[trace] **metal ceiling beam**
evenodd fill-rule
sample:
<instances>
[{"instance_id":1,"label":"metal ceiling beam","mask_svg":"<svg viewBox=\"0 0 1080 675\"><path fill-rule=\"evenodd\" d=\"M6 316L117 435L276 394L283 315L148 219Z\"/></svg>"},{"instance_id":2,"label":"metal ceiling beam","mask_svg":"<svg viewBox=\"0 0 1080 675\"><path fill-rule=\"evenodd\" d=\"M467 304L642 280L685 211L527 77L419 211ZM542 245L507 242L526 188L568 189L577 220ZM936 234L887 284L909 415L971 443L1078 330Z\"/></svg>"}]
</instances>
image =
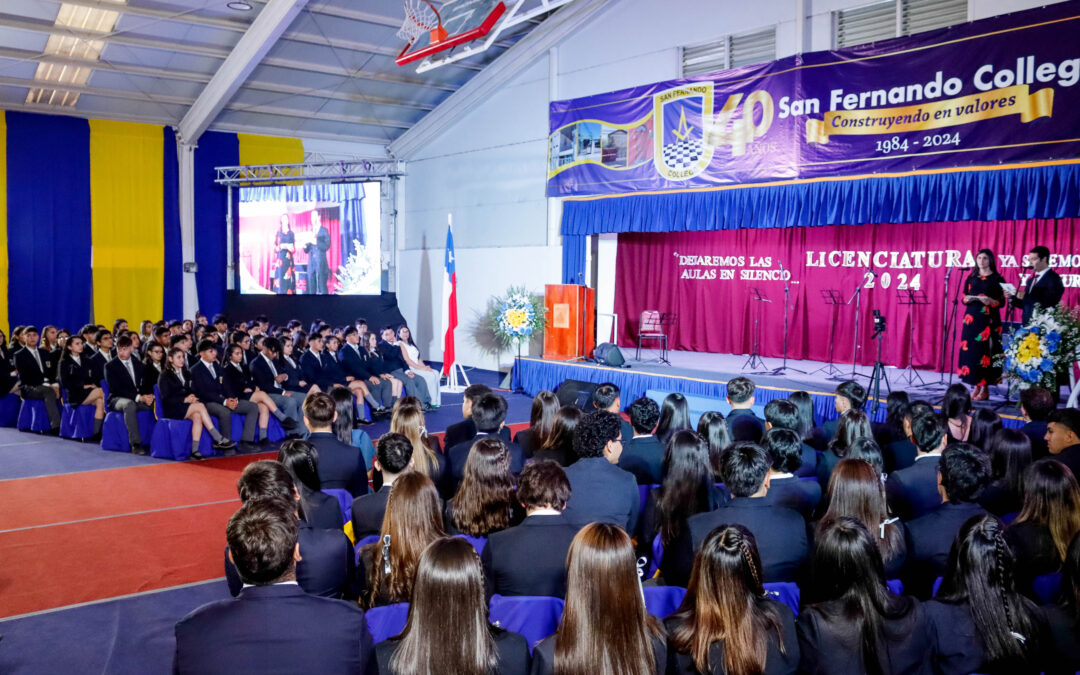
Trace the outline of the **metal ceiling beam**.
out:
<instances>
[{"instance_id":1,"label":"metal ceiling beam","mask_svg":"<svg viewBox=\"0 0 1080 675\"><path fill-rule=\"evenodd\" d=\"M185 23L240 32L245 32L249 24L245 21L240 21L198 14L195 9L164 4L157 4L152 7L141 5L135 5L109 0L50 0L58 4L66 4L84 7L118 12L123 14Z\"/></svg>"},{"instance_id":2,"label":"metal ceiling beam","mask_svg":"<svg viewBox=\"0 0 1080 675\"><path fill-rule=\"evenodd\" d=\"M548 50L575 32L612 4L612 0L578 0L557 11L496 59L412 127L389 145L388 149L393 156L400 159L410 159L422 148L494 94L516 76L546 54Z\"/></svg>"},{"instance_id":3,"label":"metal ceiling beam","mask_svg":"<svg viewBox=\"0 0 1080 675\"><path fill-rule=\"evenodd\" d=\"M232 97L280 36L292 22L303 8L308 0L270 0L241 38L179 124L179 135L185 143L194 144Z\"/></svg>"},{"instance_id":4,"label":"metal ceiling beam","mask_svg":"<svg viewBox=\"0 0 1080 675\"><path fill-rule=\"evenodd\" d=\"M315 64L282 57L268 57L263 59L260 65L299 70L309 72L315 72L345 77L355 77L382 82L437 89L452 92L456 91L459 87L442 83L430 82L420 79L387 74L366 72L358 70L351 70L338 65Z\"/></svg>"},{"instance_id":5,"label":"metal ceiling beam","mask_svg":"<svg viewBox=\"0 0 1080 675\"><path fill-rule=\"evenodd\" d=\"M389 17L365 11L339 7L321 2L309 3L307 8L309 12L322 15L348 19L371 24L394 28L400 28L404 17ZM261 4L264 0L254 0Z\"/></svg>"}]
</instances>

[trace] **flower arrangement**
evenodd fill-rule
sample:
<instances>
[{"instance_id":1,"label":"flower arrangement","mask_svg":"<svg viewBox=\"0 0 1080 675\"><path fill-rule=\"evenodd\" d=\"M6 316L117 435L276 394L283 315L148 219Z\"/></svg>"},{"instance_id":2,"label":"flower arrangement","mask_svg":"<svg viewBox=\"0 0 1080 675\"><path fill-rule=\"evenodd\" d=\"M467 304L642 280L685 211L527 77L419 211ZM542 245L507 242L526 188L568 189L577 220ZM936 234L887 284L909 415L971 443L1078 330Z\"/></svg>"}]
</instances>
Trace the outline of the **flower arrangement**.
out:
<instances>
[{"instance_id":1,"label":"flower arrangement","mask_svg":"<svg viewBox=\"0 0 1080 675\"><path fill-rule=\"evenodd\" d=\"M1061 306L1047 309L1038 309L1028 324L1018 329L1011 335L1005 335L1003 339L1004 353L997 358L1005 375L1019 380L1021 389L1041 385L1055 392L1059 373L1064 372L1077 357L1077 350L1080 345L1080 314L1077 309Z\"/></svg>"},{"instance_id":2,"label":"flower arrangement","mask_svg":"<svg viewBox=\"0 0 1080 675\"><path fill-rule=\"evenodd\" d=\"M510 287L505 297L495 298L488 313L487 324L497 338L505 345L528 341L534 333L542 332L546 324L545 309L542 301L539 297L532 295L523 287Z\"/></svg>"},{"instance_id":3,"label":"flower arrangement","mask_svg":"<svg viewBox=\"0 0 1080 675\"><path fill-rule=\"evenodd\" d=\"M378 260L374 258L379 254L365 246L357 239L352 240L352 250L347 259L337 270L337 277L340 287L336 293L341 294L365 294L379 291L380 284L381 269Z\"/></svg>"}]
</instances>

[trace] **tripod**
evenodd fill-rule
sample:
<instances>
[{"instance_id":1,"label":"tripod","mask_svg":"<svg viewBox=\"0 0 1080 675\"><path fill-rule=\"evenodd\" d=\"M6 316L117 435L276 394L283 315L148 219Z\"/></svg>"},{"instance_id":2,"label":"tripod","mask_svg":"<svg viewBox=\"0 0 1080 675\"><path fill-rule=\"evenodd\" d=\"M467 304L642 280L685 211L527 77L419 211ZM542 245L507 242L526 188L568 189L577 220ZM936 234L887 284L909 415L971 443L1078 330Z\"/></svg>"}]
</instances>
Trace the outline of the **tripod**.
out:
<instances>
[{"instance_id":1,"label":"tripod","mask_svg":"<svg viewBox=\"0 0 1080 675\"><path fill-rule=\"evenodd\" d=\"M783 362L781 366L771 371L752 373L756 374L778 376L786 374L787 369L797 373L806 374L806 372L795 368L788 368L787 364L788 356L788 340L789 336L788 325L788 319L790 299L790 289L785 271L781 262L779 265L782 275L784 283L784 326L783 349Z\"/></svg>"},{"instance_id":2,"label":"tripod","mask_svg":"<svg viewBox=\"0 0 1080 675\"><path fill-rule=\"evenodd\" d=\"M920 306L929 305L929 301L924 292L911 289L898 290L898 298L899 304L911 307L911 327L907 334L907 349L909 357L909 364L899 377L899 381L903 382L905 377L908 384L912 386L916 378L924 388L926 383L913 365L914 360L913 353L913 337L915 330L915 309Z\"/></svg>"},{"instance_id":3,"label":"tripod","mask_svg":"<svg viewBox=\"0 0 1080 675\"><path fill-rule=\"evenodd\" d=\"M838 381L844 381L843 371L834 364L834 356L835 340L830 340L828 361L826 365L810 373L815 374L819 372L824 372L828 379ZM843 304L842 297L839 290L833 289L825 289L820 292L825 305L831 308L831 320L830 324L835 326L836 322L837 306Z\"/></svg>"},{"instance_id":4,"label":"tripod","mask_svg":"<svg viewBox=\"0 0 1080 675\"><path fill-rule=\"evenodd\" d=\"M881 358L882 350L882 341L885 330L884 324L879 327L876 327L872 338L877 340L877 356L870 379L868 386L868 390L873 402L872 413L876 413L879 409L881 405L880 398L880 388L883 381L888 392L891 393L891 387Z\"/></svg>"},{"instance_id":5,"label":"tripod","mask_svg":"<svg viewBox=\"0 0 1080 675\"><path fill-rule=\"evenodd\" d=\"M859 329L861 309L861 292L865 285L867 275L872 275L876 277L877 273L867 270L861 278L858 286L848 303L855 302L854 326L853 353L853 359L851 375L851 379L854 379L858 374L856 370L859 352Z\"/></svg>"},{"instance_id":6,"label":"tripod","mask_svg":"<svg viewBox=\"0 0 1080 675\"><path fill-rule=\"evenodd\" d=\"M758 354L760 339L760 316L762 309L762 303L771 303L771 301L762 294L759 288L755 287L750 287L751 299L755 304L753 338L753 344L752 351L747 360L742 366L742 370L749 368L764 368L765 364Z\"/></svg>"}]
</instances>

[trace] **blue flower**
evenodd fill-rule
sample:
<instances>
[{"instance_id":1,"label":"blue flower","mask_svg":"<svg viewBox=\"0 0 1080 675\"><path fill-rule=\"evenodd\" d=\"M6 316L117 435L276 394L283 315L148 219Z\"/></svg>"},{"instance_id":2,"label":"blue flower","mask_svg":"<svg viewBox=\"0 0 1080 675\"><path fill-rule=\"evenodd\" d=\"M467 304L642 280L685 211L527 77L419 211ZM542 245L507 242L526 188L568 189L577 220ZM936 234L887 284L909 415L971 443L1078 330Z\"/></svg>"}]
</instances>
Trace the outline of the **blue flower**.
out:
<instances>
[{"instance_id":1,"label":"blue flower","mask_svg":"<svg viewBox=\"0 0 1080 675\"><path fill-rule=\"evenodd\" d=\"M1052 372L1055 366L1054 362L1048 358L1043 358L1040 367L1044 372Z\"/></svg>"},{"instance_id":2,"label":"blue flower","mask_svg":"<svg viewBox=\"0 0 1080 675\"><path fill-rule=\"evenodd\" d=\"M1015 363L1011 357L1006 357L1004 364L1004 368L1009 371L1013 370Z\"/></svg>"}]
</instances>

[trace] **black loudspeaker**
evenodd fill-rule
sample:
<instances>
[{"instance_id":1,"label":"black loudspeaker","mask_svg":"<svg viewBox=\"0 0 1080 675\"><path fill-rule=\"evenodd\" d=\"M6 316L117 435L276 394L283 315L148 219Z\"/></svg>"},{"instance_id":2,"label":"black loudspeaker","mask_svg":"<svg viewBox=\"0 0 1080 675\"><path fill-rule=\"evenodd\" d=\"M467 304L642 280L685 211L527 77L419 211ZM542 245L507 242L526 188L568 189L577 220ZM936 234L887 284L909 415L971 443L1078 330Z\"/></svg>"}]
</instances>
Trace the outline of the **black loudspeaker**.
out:
<instances>
[{"instance_id":1,"label":"black loudspeaker","mask_svg":"<svg viewBox=\"0 0 1080 675\"><path fill-rule=\"evenodd\" d=\"M591 400L593 393L598 387L598 384L584 381L567 379L557 388L556 393L558 399L561 406L573 405L584 410L592 410Z\"/></svg>"},{"instance_id":2,"label":"black loudspeaker","mask_svg":"<svg viewBox=\"0 0 1080 675\"><path fill-rule=\"evenodd\" d=\"M610 342L606 342L599 345L595 348L594 357L598 364L613 367L623 367L625 364L625 359L620 350L617 346Z\"/></svg>"}]
</instances>

